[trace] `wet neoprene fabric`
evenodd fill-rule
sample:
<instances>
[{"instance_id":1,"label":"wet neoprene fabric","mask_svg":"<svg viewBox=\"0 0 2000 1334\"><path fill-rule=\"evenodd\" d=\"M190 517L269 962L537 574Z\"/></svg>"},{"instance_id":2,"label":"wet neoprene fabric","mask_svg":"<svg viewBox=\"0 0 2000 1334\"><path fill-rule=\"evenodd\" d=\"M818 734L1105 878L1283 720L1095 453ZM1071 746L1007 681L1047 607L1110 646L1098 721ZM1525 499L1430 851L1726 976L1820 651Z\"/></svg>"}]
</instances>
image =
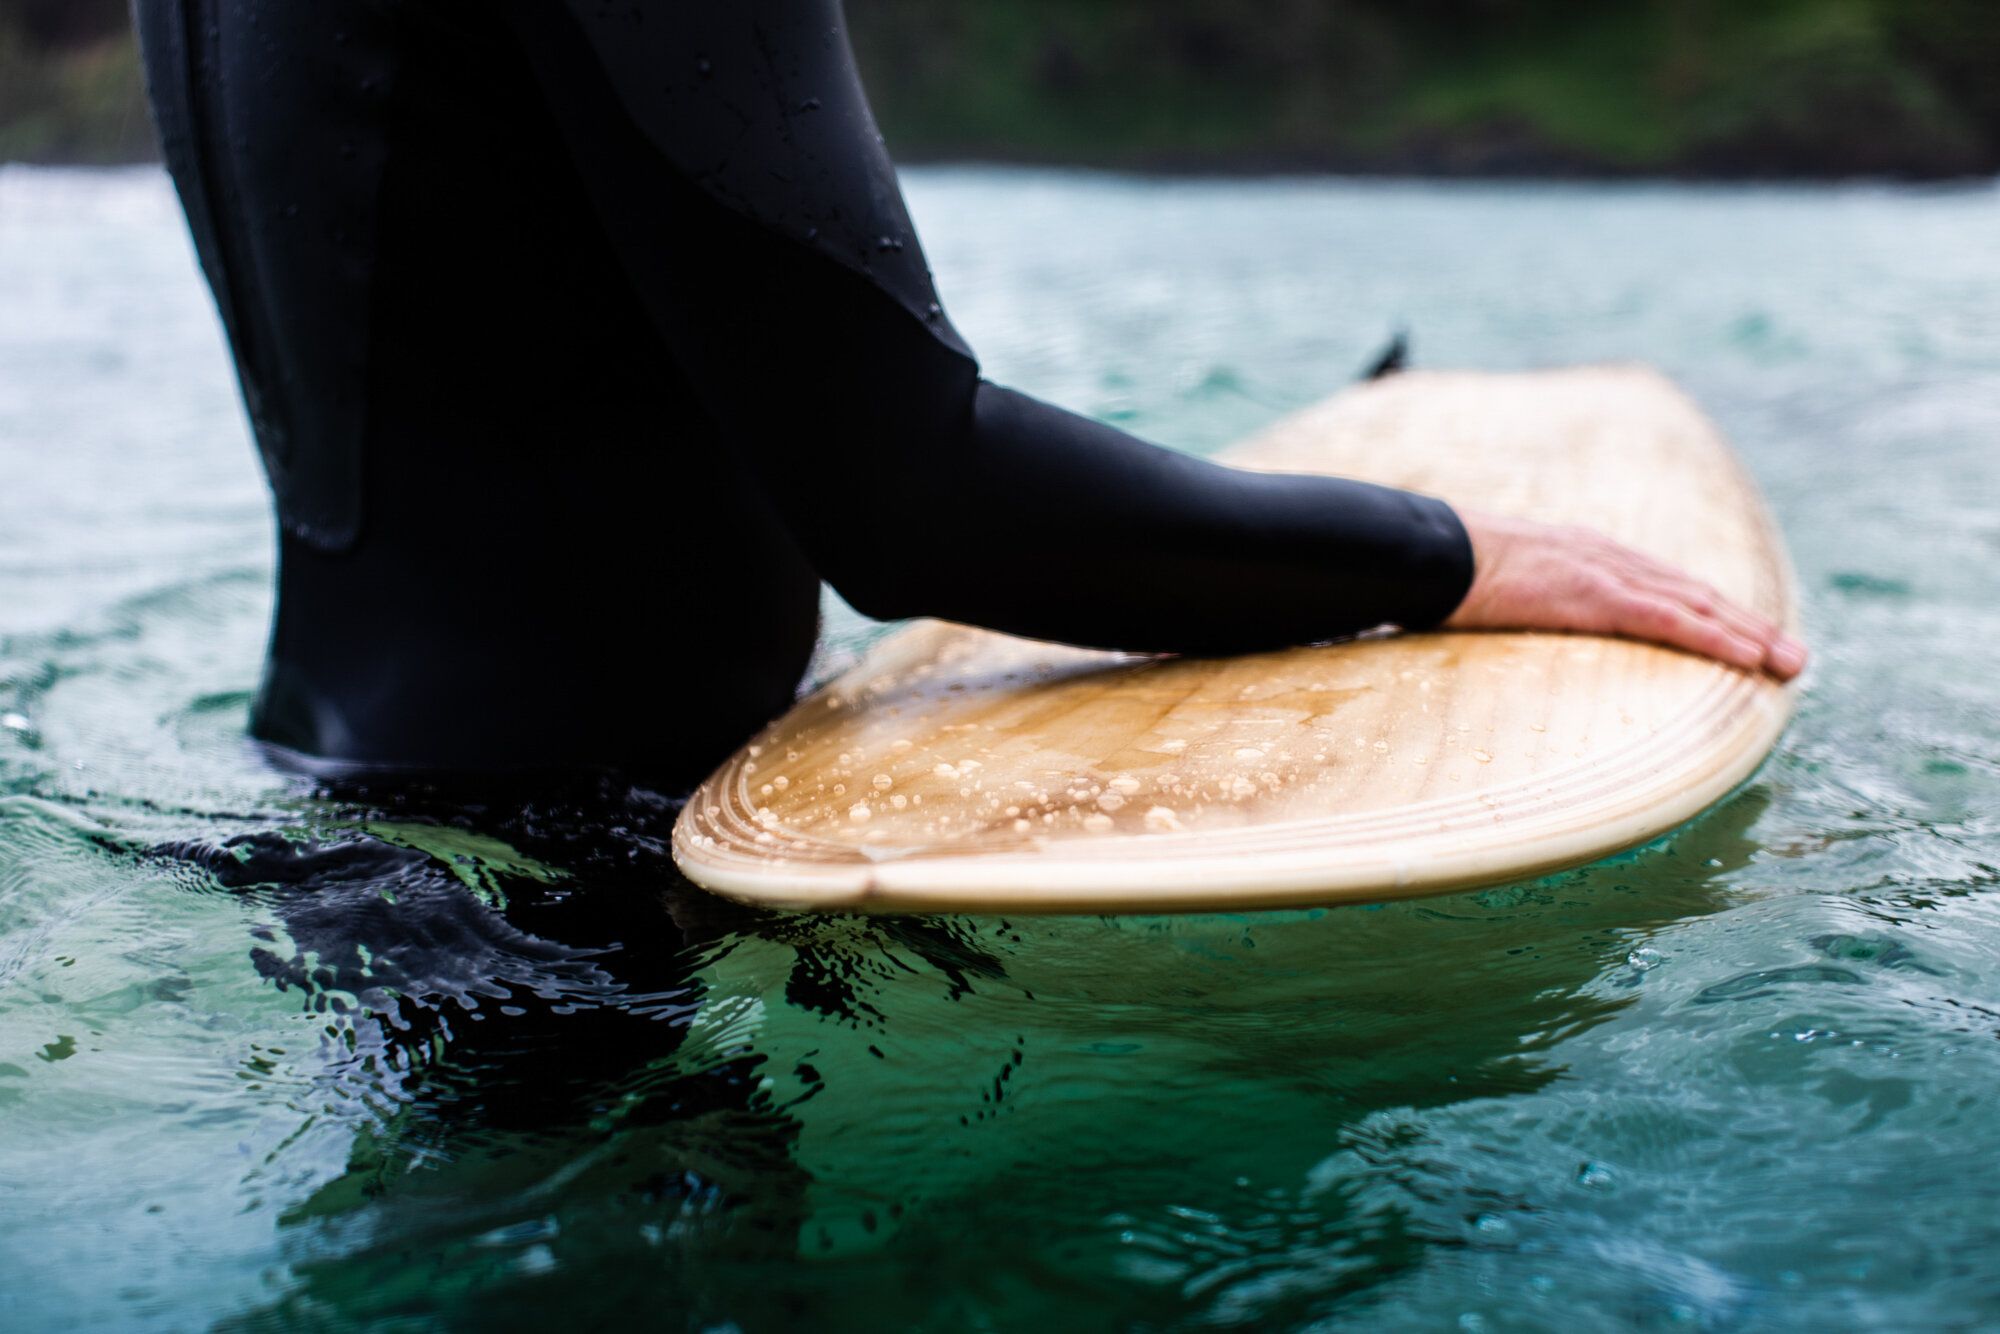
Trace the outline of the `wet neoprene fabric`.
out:
<instances>
[{"instance_id":1,"label":"wet neoprene fabric","mask_svg":"<svg viewBox=\"0 0 2000 1334\"><path fill-rule=\"evenodd\" d=\"M1426 628L1454 610L1472 575L1467 535L1443 502L1356 482L1243 472L1163 449L988 382L940 304L853 64L837 0L136 0L150 93L166 156L227 333L280 518L278 611L252 727L260 737L325 761L447 769L605 765L690 783L793 698L817 633L820 580L873 617L940 616L1037 638L1149 652L1223 652L1324 640L1386 623Z\"/></svg>"}]
</instances>

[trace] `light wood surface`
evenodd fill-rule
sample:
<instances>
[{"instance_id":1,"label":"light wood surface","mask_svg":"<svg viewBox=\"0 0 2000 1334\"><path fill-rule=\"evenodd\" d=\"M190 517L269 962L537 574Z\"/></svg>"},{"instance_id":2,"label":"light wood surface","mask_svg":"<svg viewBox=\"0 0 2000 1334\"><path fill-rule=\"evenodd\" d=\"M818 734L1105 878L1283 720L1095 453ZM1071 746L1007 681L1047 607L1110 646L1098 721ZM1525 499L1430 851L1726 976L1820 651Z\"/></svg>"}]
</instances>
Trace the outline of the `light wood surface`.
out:
<instances>
[{"instance_id":1,"label":"light wood surface","mask_svg":"<svg viewBox=\"0 0 2000 1334\"><path fill-rule=\"evenodd\" d=\"M696 791L675 828L674 856L691 880L730 897L771 906L866 911L1079 912L1217 910L1379 900L1501 883L1580 864L1649 840L1694 816L1747 778L1774 743L1792 709L1792 689L1671 650L1618 640L1551 634L1439 633L1391 636L1228 659L1151 659L1066 648L925 620L893 634L847 672L767 728ZM1685 566L1752 608L1791 623L1794 593L1781 539L1733 452L1691 401L1655 371L1619 365L1522 374L1412 373L1357 387L1284 420L1224 456L1244 466L1366 477L1495 512L1595 525L1628 543Z\"/></svg>"}]
</instances>

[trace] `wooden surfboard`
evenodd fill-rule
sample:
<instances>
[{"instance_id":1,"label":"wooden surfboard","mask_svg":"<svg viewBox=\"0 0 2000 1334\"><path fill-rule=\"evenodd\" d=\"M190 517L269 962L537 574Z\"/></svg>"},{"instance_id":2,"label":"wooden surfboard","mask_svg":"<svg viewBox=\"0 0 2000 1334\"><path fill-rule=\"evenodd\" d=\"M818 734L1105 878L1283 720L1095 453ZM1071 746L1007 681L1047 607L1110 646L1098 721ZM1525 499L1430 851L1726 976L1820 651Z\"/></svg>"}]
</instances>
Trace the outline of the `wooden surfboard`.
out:
<instances>
[{"instance_id":1,"label":"wooden surfboard","mask_svg":"<svg viewBox=\"0 0 2000 1334\"><path fill-rule=\"evenodd\" d=\"M1749 777L1772 746L1792 711L1793 689L1680 652L1606 637L1522 633L1397 634L1225 659L1146 658L1057 646L923 620L905 627L767 728L694 793L674 829L674 856L690 880L757 905L842 911L1076 913L1230 910L1382 900L1504 883L1577 865L1650 840L1693 817ZM1781 539L1754 485L1712 423L1666 379L1644 367L1606 366L1520 374L1410 373L1359 386L1286 419L1223 455L1241 466L1361 477L1542 521L1586 523L1691 570L1747 606L1789 625L1795 619L1792 577Z\"/></svg>"}]
</instances>

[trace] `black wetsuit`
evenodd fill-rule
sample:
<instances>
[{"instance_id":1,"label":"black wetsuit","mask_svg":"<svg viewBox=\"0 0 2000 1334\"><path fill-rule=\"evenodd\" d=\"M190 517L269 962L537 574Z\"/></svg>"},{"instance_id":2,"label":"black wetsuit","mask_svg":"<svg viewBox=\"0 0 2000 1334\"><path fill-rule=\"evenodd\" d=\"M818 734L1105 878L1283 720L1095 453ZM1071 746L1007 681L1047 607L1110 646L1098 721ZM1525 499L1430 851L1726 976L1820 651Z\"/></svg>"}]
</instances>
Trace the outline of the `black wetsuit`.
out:
<instances>
[{"instance_id":1,"label":"black wetsuit","mask_svg":"<svg viewBox=\"0 0 2000 1334\"><path fill-rule=\"evenodd\" d=\"M854 67L835 0L136 0L151 94L168 161L225 323L281 519L278 611L253 727L263 738L326 760L445 769L586 764L640 769L668 783L691 781L792 698L816 636L820 579L873 617L940 616L1047 639L1148 651L1223 652L1326 639L1387 622L1423 628L1449 615L1469 584L1472 556L1461 524L1443 503L1353 482L1241 472L1164 450L981 380L972 354L942 312Z\"/></svg>"}]
</instances>

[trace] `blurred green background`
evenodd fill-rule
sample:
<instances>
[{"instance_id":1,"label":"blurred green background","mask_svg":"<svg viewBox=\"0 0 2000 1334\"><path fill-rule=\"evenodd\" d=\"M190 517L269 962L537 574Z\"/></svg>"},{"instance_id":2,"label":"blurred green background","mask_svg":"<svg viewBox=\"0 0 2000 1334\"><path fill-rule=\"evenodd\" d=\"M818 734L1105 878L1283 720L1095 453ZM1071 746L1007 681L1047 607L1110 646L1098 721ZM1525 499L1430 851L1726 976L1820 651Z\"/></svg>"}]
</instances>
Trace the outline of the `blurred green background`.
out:
<instances>
[{"instance_id":1,"label":"blurred green background","mask_svg":"<svg viewBox=\"0 0 2000 1334\"><path fill-rule=\"evenodd\" d=\"M882 124L900 157L1035 161L1178 170L1331 169L1366 173L1943 177L2000 171L2000 0L849 0L851 26ZM97 162L140 160L153 152L123 0L0 0L0 159Z\"/></svg>"}]
</instances>

